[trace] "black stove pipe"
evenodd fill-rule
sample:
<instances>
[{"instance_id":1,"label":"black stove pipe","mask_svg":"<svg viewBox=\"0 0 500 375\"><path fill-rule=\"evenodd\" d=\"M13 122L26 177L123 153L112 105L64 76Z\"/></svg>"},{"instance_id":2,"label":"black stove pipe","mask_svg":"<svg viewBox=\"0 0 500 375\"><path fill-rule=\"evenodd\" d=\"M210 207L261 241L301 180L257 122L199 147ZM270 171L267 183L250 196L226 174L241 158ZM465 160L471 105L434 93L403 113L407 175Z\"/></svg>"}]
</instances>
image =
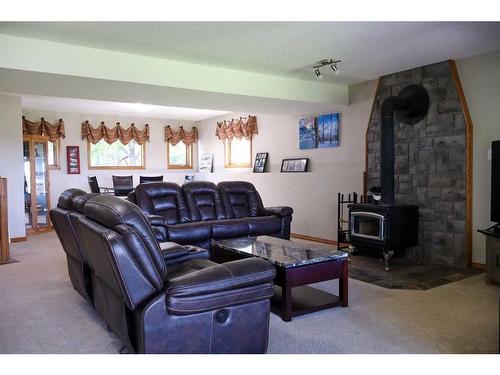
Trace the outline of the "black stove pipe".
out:
<instances>
[{"instance_id":1,"label":"black stove pipe","mask_svg":"<svg viewBox=\"0 0 500 375\"><path fill-rule=\"evenodd\" d=\"M391 96L385 99L381 105L380 151L380 182L382 189L382 203L390 205L394 205L394 172L395 152L394 129L396 116L401 123L414 125L423 119L427 113L429 105L429 97L425 88L419 85L411 85L404 88L398 96Z\"/></svg>"}]
</instances>

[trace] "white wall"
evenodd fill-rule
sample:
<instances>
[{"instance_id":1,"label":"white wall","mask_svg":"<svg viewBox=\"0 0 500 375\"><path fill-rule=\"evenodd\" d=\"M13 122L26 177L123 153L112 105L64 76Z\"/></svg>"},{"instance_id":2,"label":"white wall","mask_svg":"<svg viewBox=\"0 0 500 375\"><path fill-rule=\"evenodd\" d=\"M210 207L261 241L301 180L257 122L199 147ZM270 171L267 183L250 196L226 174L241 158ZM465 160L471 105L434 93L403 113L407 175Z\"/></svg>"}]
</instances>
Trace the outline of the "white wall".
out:
<instances>
[{"instance_id":1,"label":"white wall","mask_svg":"<svg viewBox=\"0 0 500 375\"><path fill-rule=\"evenodd\" d=\"M234 117L246 116L249 114L233 114L199 122L199 154L214 154L214 174L198 174L195 178L217 182L225 180L246 180L252 182L259 191L265 206L288 205L294 208L292 232L328 239L336 239L337 211L337 192L361 192L363 187L363 173L365 165L365 134L376 89L376 80L365 83L351 87L351 105L335 107L334 112L340 112L340 147L336 148L299 150L299 135L298 120L303 116L280 116L251 113L257 116L259 134L254 137L252 148L252 160L257 152L269 152L268 173L252 173L252 169L224 169L224 145L215 135L216 122ZM311 173L280 173L281 160L288 157L309 157Z\"/></svg>"},{"instance_id":2,"label":"white wall","mask_svg":"<svg viewBox=\"0 0 500 375\"><path fill-rule=\"evenodd\" d=\"M284 116L257 114L259 133L253 140L253 159L256 152L269 152L269 173L254 174L251 169L224 169L224 144L215 137L216 122L239 114L227 115L223 117L198 122L199 138L198 146L194 148L194 170L168 171L166 167L166 145L164 141L163 129L165 125L184 125L187 129L194 125L189 122L120 117L105 115L91 115L23 109L23 113L30 121L38 121L41 116L51 123L61 118L65 121L66 138L61 142L61 170L50 170L51 194L51 205L56 206L58 195L67 188L74 187L88 191L87 175L97 175L100 186L112 186L111 175L133 175L135 185L139 182L139 175L164 174L165 180L182 184L185 174L195 174L197 180L210 180L216 182L224 180L246 180L255 184L267 206L280 205L291 205L295 211L292 227L293 232L330 239L336 239L336 201L338 192L362 191L364 163L365 133L375 92L375 81L351 87L351 105L333 108L341 115L340 136L340 147L326 149L298 150L298 121L301 116ZM81 140L81 123L88 120L95 126L104 120L109 127L119 121L124 127L133 122L139 127L149 122L151 142L146 145L146 170L88 170L86 141ZM309 157L311 172L303 174L280 174L281 160L287 157ZM66 145L80 145L81 175L67 175L66 170ZM208 174L194 173L197 169L198 154L214 153L214 173Z\"/></svg>"},{"instance_id":3,"label":"white wall","mask_svg":"<svg viewBox=\"0 0 500 375\"><path fill-rule=\"evenodd\" d=\"M50 170L51 206L54 207L61 192L71 187L89 191L87 177L96 175L100 186L112 187L112 175L134 175L134 184L139 184L139 175L157 175L162 174L166 176L166 180L182 183L185 174L192 174L192 170L183 170L168 172L166 168L167 161L166 156L166 144L164 140L164 127L169 124L175 129L181 124L188 130L195 124L191 122L174 120L168 120L122 117L118 117L104 114L93 115L43 111L24 109L23 113L29 121L38 121L42 117L52 123L60 118L64 119L66 138L61 140L61 170ZM105 120L107 126L114 126L116 122L120 122L122 126L127 127L133 122L137 127L142 129L147 122L150 126L150 142L146 144L146 170L89 170L87 159L87 141L81 139L81 123L87 120L95 127ZM81 175L67 175L66 156L66 149L68 145L80 147ZM197 154L195 146L194 150L195 168L197 168Z\"/></svg>"},{"instance_id":4,"label":"white wall","mask_svg":"<svg viewBox=\"0 0 500 375\"><path fill-rule=\"evenodd\" d=\"M24 188L23 149L21 119L21 98L16 96L4 95L0 94L0 176L8 178L8 198L9 234L11 238L21 237L25 237L24 212Z\"/></svg>"},{"instance_id":5,"label":"white wall","mask_svg":"<svg viewBox=\"0 0 500 375\"><path fill-rule=\"evenodd\" d=\"M487 158L487 152L491 147L491 141L500 140L500 51L457 61L457 66L473 124L473 262L485 263L485 240L484 235L478 233L476 229L484 229L493 224L490 220L491 184L491 162Z\"/></svg>"}]
</instances>

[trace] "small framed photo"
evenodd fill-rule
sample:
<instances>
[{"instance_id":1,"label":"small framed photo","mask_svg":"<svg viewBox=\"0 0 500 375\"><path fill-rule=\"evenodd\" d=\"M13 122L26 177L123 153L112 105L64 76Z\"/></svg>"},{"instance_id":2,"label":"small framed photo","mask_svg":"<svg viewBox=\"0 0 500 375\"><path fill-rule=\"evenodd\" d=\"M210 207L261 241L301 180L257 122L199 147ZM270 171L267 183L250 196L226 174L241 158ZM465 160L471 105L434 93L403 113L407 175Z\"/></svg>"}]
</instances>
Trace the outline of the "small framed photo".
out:
<instances>
[{"instance_id":1,"label":"small framed photo","mask_svg":"<svg viewBox=\"0 0 500 375\"><path fill-rule=\"evenodd\" d=\"M199 166L199 172L202 172L211 173L213 169L213 155L209 154L205 154L200 157Z\"/></svg>"},{"instance_id":2,"label":"small framed photo","mask_svg":"<svg viewBox=\"0 0 500 375\"><path fill-rule=\"evenodd\" d=\"M79 146L67 146L67 173L70 174L80 174L80 163Z\"/></svg>"},{"instance_id":3,"label":"small framed photo","mask_svg":"<svg viewBox=\"0 0 500 375\"><path fill-rule=\"evenodd\" d=\"M309 158L293 158L289 159L282 159L281 172L287 172L285 173L293 172L307 172L308 162Z\"/></svg>"},{"instance_id":4,"label":"small framed photo","mask_svg":"<svg viewBox=\"0 0 500 375\"><path fill-rule=\"evenodd\" d=\"M262 153L256 153L253 171L255 173L264 173L266 170L268 155L267 151Z\"/></svg>"}]
</instances>

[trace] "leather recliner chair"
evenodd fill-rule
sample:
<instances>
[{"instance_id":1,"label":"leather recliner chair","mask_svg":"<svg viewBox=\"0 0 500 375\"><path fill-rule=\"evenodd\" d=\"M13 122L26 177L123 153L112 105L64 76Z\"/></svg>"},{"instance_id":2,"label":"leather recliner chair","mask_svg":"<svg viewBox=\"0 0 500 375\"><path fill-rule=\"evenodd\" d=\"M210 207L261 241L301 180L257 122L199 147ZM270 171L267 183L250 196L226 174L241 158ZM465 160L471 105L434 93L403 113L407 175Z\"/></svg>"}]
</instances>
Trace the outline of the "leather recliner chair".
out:
<instances>
[{"instance_id":1,"label":"leather recliner chair","mask_svg":"<svg viewBox=\"0 0 500 375\"><path fill-rule=\"evenodd\" d=\"M270 235L286 239L290 239L290 226L293 210L289 207L274 207L264 208L260 196L252 184L244 181L221 182L217 185L204 181L196 181L185 184L181 187L173 183L150 183L146 185L139 185L136 190L128 195L128 200L136 204L143 210L153 226L161 234L157 237L159 241L172 241L182 244L192 244L209 250L211 239L232 238L249 236Z\"/></svg>"},{"instance_id":2,"label":"leather recliner chair","mask_svg":"<svg viewBox=\"0 0 500 375\"><path fill-rule=\"evenodd\" d=\"M234 218L239 219L244 218L249 224L249 236L270 235L286 239L290 239L290 225L292 218L293 209L285 206L281 207L264 207L260 196L253 184L243 181L226 181L221 182L217 185L220 191L226 212L226 216L231 219Z\"/></svg>"},{"instance_id":3,"label":"leather recliner chair","mask_svg":"<svg viewBox=\"0 0 500 375\"><path fill-rule=\"evenodd\" d=\"M174 183L162 182L152 183L138 185L135 190L135 203L140 207L152 224L162 236L162 241L172 241L183 245L188 244L204 248L209 250L211 237L211 228L209 224L202 222L193 222L182 191L181 187Z\"/></svg>"},{"instance_id":4,"label":"leather recliner chair","mask_svg":"<svg viewBox=\"0 0 500 375\"><path fill-rule=\"evenodd\" d=\"M201 221L205 222L211 226L211 238L216 239L232 238L248 236L248 224L246 220L240 219L228 219L219 189L214 183L205 181L197 181L185 184L182 188L191 216L191 221Z\"/></svg>"},{"instance_id":5,"label":"leather recliner chair","mask_svg":"<svg viewBox=\"0 0 500 375\"><path fill-rule=\"evenodd\" d=\"M142 353L262 353L266 352L269 330L270 298L273 293L274 266L265 260L254 258L231 262L219 265L206 259L181 257L166 258L154 236L151 225L139 208L131 203L112 196L97 195L76 207L82 214L74 219L75 234L86 256L90 268L95 309L131 351ZM182 253L182 246L177 245Z\"/></svg>"},{"instance_id":6,"label":"leather recliner chair","mask_svg":"<svg viewBox=\"0 0 500 375\"><path fill-rule=\"evenodd\" d=\"M91 271L88 264L87 259L79 240L76 235L74 224L82 215L83 206L87 200L98 194L92 193L88 194L82 190L73 188L62 192L58 200L58 204L56 208L52 209L49 213L51 220L67 258L68 271L70 280L75 290L85 298L89 303L93 305ZM175 264L192 259L208 259L209 255L206 250L189 245L183 246L170 242L160 242L159 244L163 259L167 265L174 263Z\"/></svg>"}]
</instances>

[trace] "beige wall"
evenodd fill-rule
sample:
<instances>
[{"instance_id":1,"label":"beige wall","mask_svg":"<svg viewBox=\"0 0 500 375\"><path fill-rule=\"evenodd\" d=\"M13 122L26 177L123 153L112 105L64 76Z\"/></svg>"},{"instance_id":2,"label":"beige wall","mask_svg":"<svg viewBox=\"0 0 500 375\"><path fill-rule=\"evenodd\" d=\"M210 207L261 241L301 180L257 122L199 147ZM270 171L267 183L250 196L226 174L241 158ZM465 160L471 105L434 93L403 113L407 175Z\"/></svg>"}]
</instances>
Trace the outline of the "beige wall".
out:
<instances>
[{"instance_id":1,"label":"beige wall","mask_svg":"<svg viewBox=\"0 0 500 375\"><path fill-rule=\"evenodd\" d=\"M21 237L25 237L24 214L24 194L23 183L24 179L23 158L23 149L21 119L21 98L16 96L4 95L0 94L0 176L8 178L8 193L9 233L11 238Z\"/></svg>"},{"instance_id":2,"label":"beige wall","mask_svg":"<svg viewBox=\"0 0 500 375\"><path fill-rule=\"evenodd\" d=\"M64 119L66 137L61 142L61 170L50 170L51 196L51 206L55 206L61 192L72 187L89 191L87 176L96 175L101 186L112 186L112 175L134 175L134 184L139 184L139 175L165 175L168 180L182 183L186 171L179 171L167 172L166 167L166 144L164 140L164 126L171 124L175 129L178 125L183 125L188 129L193 126L192 122L172 120L165 120L111 116L106 114L94 115L29 110L24 108L23 113L29 121L37 121L42 117L52 123L60 118ZM87 159L87 142L81 139L81 123L87 120L95 127L103 120L108 126L112 126L119 121L124 127L133 122L141 129L147 122L150 126L150 142L146 144L146 170L88 170ZM67 145L80 146L81 175L68 175L66 165L66 149ZM194 152L194 160L198 159L195 147Z\"/></svg>"},{"instance_id":3,"label":"beige wall","mask_svg":"<svg viewBox=\"0 0 500 375\"><path fill-rule=\"evenodd\" d=\"M485 263L485 241L484 236L477 232L477 229L484 229L493 224L490 220L491 174L491 161L487 159L487 153L492 141L500 139L500 51L457 61L457 65L473 124L473 238L473 262Z\"/></svg>"},{"instance_id":4,"label":"beige wall","mask_svg":"<svg viewBox=\"0 0 500 375\"><path fill-rule=\"evenodd\" d=\"M351 105L332 108L341 115L341 147L326 149L298 150L298 121L301 116L284 116L257 114L259 126L259 133L253 141L253 159L256 152L269 152L269 173L261 174L253 174L251 169L224 169L224 145L214 135L216 121L240 115L235 114L203 121L198 124L200 138L194 154L194 170L166 171L166 145L163 139L163 127L168 124L190 127L192 123L188 122L119 117L104 115L91 115L43 111L23 110L23 114L33 122L43 116L49 123L63 117L66 130L66 137L62 142L62 159L61 170L50 170L51 190L51 204L54 206L60 193L71 186L88 190L87 175L96 175L101 186L112 186L111 175L133 175L135 185L139 182L139 175L156 174L164 174L165 180L182 184L185 174L194 174L197 180L210 180L216 182L224 180L247 180L255 184L260 192L266 205L291 205L295 211L292 227L293 232L330 239L336 239L336 201L338 192L362 191L364 163L365 133L376 87L375 80L351 87ZM118 121L125 125L134 122L138 127L146 123L150 123L151 142L146 144L146 170L132 171L121 170L109 171L87 170L87 143L81 140L80 124L87 119L95 126L102 120L111 125ZM287 157L309 157L311 172L303 174L280 174L281 160ZM80 145L81 175L67 175L66 170L65 150L67 145ZM198 154L210 153L214 155L214 174L196 173Z\"/></svg>"},{"instance_id":5,"label":"beige wall","mask_svg":"<svg viewBox=\"0 0 500 375\"><path fill-rule=\"evenodd\" d=\"M376 80L351 87L350 106L337 106L332 112L340 112L340 147L336 148L299 150L298 120L303 116L279 116L256 114L260 133L254 137L252 148L252 160L257 152L269 152L269 172L261 174L253 173L251 169L224 169L224 145L214 135L216 122L233 117L240 117L239 113L199 122L199 154L214 154L214 173L195 176L199 179L205 179L217 182L225 180L246 180L255 184L266 206L283 205L293 206L294 212L291 232L329 239L336 239L337 211L337 192L362 192L363 176L365 161L365 135L376 87ZM309 157L311 173L280 173L281 160L288 157Z\"/></svg>"}]
</instances>

